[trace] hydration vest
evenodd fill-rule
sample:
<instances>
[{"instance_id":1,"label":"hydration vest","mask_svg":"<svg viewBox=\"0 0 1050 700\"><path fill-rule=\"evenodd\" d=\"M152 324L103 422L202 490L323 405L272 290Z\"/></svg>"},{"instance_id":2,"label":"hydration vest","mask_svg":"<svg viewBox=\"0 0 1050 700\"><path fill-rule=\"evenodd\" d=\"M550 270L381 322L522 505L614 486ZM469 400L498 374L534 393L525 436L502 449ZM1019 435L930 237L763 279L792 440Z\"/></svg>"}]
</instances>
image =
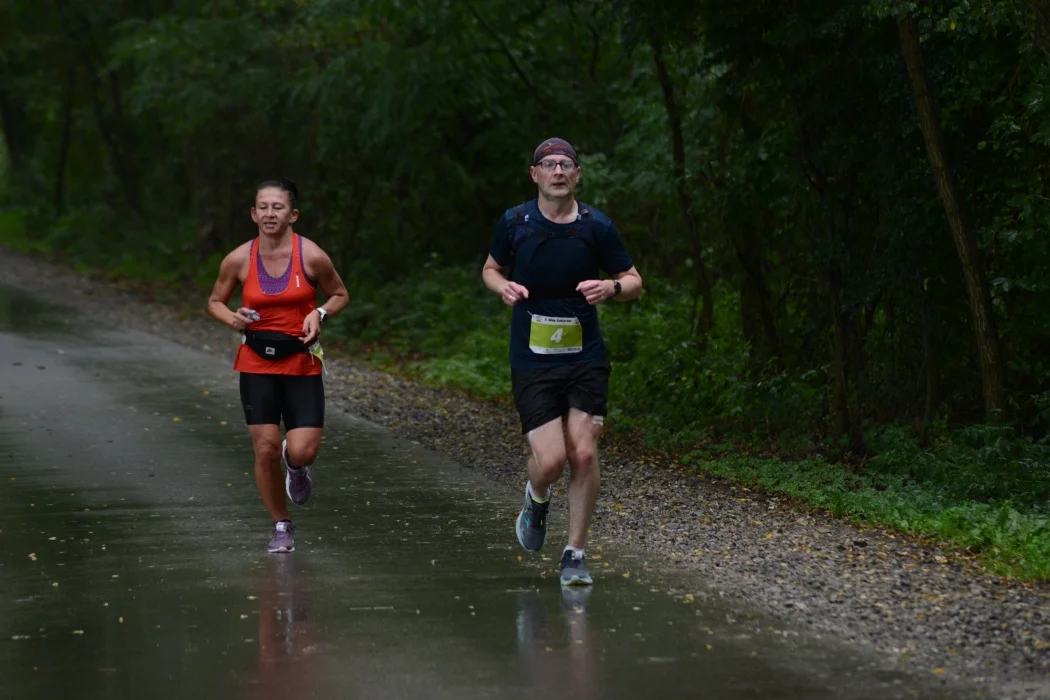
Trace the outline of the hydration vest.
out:
<instances>
[{"instance_id":1,"label":"hydration vest","mask_svg":"<svg viewBox=\"0 0 1050 700\"><path fill-rule=\"evenodd\" d=\"M536 207L534 202L527 202L512 208L507 215L511 258L507 278L520 283L520 279L515 279L514 274L519 250L530 238L537 241L527 258L522 261L527 265L538 247L548 241L555 239L577 239L586 245L592 256L596 256L597 245L592 214L588 205L578 201L578 213L576 224L571 230L563 232L542 232L534 230L529 224L529 219ZM530 290L530 299L572 298L580 295L573 287L549 287Z\"/></svg>"}]
</instances>

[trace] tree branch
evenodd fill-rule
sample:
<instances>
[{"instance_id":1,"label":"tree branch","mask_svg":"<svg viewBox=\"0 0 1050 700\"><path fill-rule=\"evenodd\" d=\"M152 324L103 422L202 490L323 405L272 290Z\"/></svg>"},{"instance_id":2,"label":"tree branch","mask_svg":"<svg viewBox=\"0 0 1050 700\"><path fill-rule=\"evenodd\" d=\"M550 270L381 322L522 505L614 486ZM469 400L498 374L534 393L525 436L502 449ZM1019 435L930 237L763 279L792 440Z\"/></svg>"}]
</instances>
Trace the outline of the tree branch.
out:
<instances>
[{"instance_id":1,"label":"tree branch","mask_svg":"<svg viewBox=\"0 0 1050 700\"><path fill-rule=\"evenodd\" d=\"M505 41L488 23L475 7L473 3L468 0L467 4L474 16L485 31L497 42L500 47L501 52L506 58L511 66L528 88L534 89L535 86L513 54Z\"/></svg>"}]
</instances>

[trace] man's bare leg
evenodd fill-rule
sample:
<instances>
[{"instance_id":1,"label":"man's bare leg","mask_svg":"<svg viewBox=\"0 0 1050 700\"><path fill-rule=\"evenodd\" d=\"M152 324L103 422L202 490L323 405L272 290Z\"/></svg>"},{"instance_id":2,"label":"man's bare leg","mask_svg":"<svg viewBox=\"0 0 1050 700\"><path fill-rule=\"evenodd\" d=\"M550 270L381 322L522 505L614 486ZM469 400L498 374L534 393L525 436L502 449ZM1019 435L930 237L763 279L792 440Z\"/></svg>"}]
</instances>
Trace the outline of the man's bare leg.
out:
<instances>
[{"instance_id":1,"label":"man's bare leg","mask_svg":"<svg viewBox=\"0 0 1050 700\"><path fill-rule=\"evenodd\" d=\"M540 551L545 541L549 505L550 487L560 476L564 468L566 457L564 437L562 429L562 419L559 417L529 432L528 437L531 454L528 464L528 483L524 505L515 523L515 531L520 544L528 551Z\"/></svg>"},{"instance_id":2,"label":"man's bare leg","mask_svg":"<svg viewBox=\"0 0 1050 700\"><path fill-rule=\"evenodd\" d=\"M548 497L550 486L559 479L562 474L566 460L566 445L562 427L562 419L559 417L529 432L528 439L531 454L528 464L528 479L531 485L533 496L540 500Z\"/></svg>"},{"instance_id":3,"label":"man's bare leg","mask_svg":"<svg viewBox=\"0 0 1050 700\"><path fill-rule=\"evenodd\" d=\"M569 505L569 546L580 549L585 547L595 507L600 484L598 452L598 441L602 426L602 419L572 408L569 414L566 427L567 451L570 474Z\"/></svg>"}]
</instances>

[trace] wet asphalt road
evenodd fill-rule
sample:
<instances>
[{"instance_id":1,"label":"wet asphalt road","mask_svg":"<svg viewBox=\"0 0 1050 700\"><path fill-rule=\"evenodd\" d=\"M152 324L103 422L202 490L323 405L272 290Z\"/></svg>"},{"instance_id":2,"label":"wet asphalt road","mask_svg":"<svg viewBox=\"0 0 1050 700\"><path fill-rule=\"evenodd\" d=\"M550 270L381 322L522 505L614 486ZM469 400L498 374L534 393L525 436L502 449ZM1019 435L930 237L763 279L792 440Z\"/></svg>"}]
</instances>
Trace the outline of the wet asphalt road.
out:
<instances>
[{"instance_id":1,"label":"wet asphalt road","mask_svg":"<svg viewBox=\"0 0 1050 700\"><path fill-rule=\"evenodd\" d=\"M575 698L806 698L872 699L966 697L966 689L941 687L938 679L900 674L865 652L795 633L780 624L715 600L669 595L667 591L700 590L696 583L627 551L589 551L596 584L591 590L563 591L557 582L555 546L543 556L521 553L512 531L519 495L484 483L476 475L384 430L348 415L330 415L310 504L293 512L298 550L292 555L266 555L270 526L251 477L252 457L230 364L145 334L96 328L0 287L0 646L0 698ZM564 523L553 523L552 543L564 542Z\"/></svg>"}]
</instances>

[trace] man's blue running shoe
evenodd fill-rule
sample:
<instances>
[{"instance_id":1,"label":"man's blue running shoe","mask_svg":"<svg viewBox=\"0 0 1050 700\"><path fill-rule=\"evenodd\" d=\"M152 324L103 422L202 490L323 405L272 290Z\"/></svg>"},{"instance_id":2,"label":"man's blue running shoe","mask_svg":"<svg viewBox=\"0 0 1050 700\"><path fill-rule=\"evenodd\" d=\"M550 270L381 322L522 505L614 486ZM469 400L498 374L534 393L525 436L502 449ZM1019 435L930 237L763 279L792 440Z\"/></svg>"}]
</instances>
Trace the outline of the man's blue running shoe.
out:
<instances>
[{"instance_id":1,"label":"man's blue running shoe","mask_svg":"<svg viewBox=\"0 0 1050 700\"><path fill-rule=\"evenodd\" d=\"M547 516L549 508L549 500L544 503L538 503L532 499L527 482L525 494L525 503L516 520L516 535L521 546L527 550L535 552L541 549L545 541Z\"/></svg>"}]
</instances>

